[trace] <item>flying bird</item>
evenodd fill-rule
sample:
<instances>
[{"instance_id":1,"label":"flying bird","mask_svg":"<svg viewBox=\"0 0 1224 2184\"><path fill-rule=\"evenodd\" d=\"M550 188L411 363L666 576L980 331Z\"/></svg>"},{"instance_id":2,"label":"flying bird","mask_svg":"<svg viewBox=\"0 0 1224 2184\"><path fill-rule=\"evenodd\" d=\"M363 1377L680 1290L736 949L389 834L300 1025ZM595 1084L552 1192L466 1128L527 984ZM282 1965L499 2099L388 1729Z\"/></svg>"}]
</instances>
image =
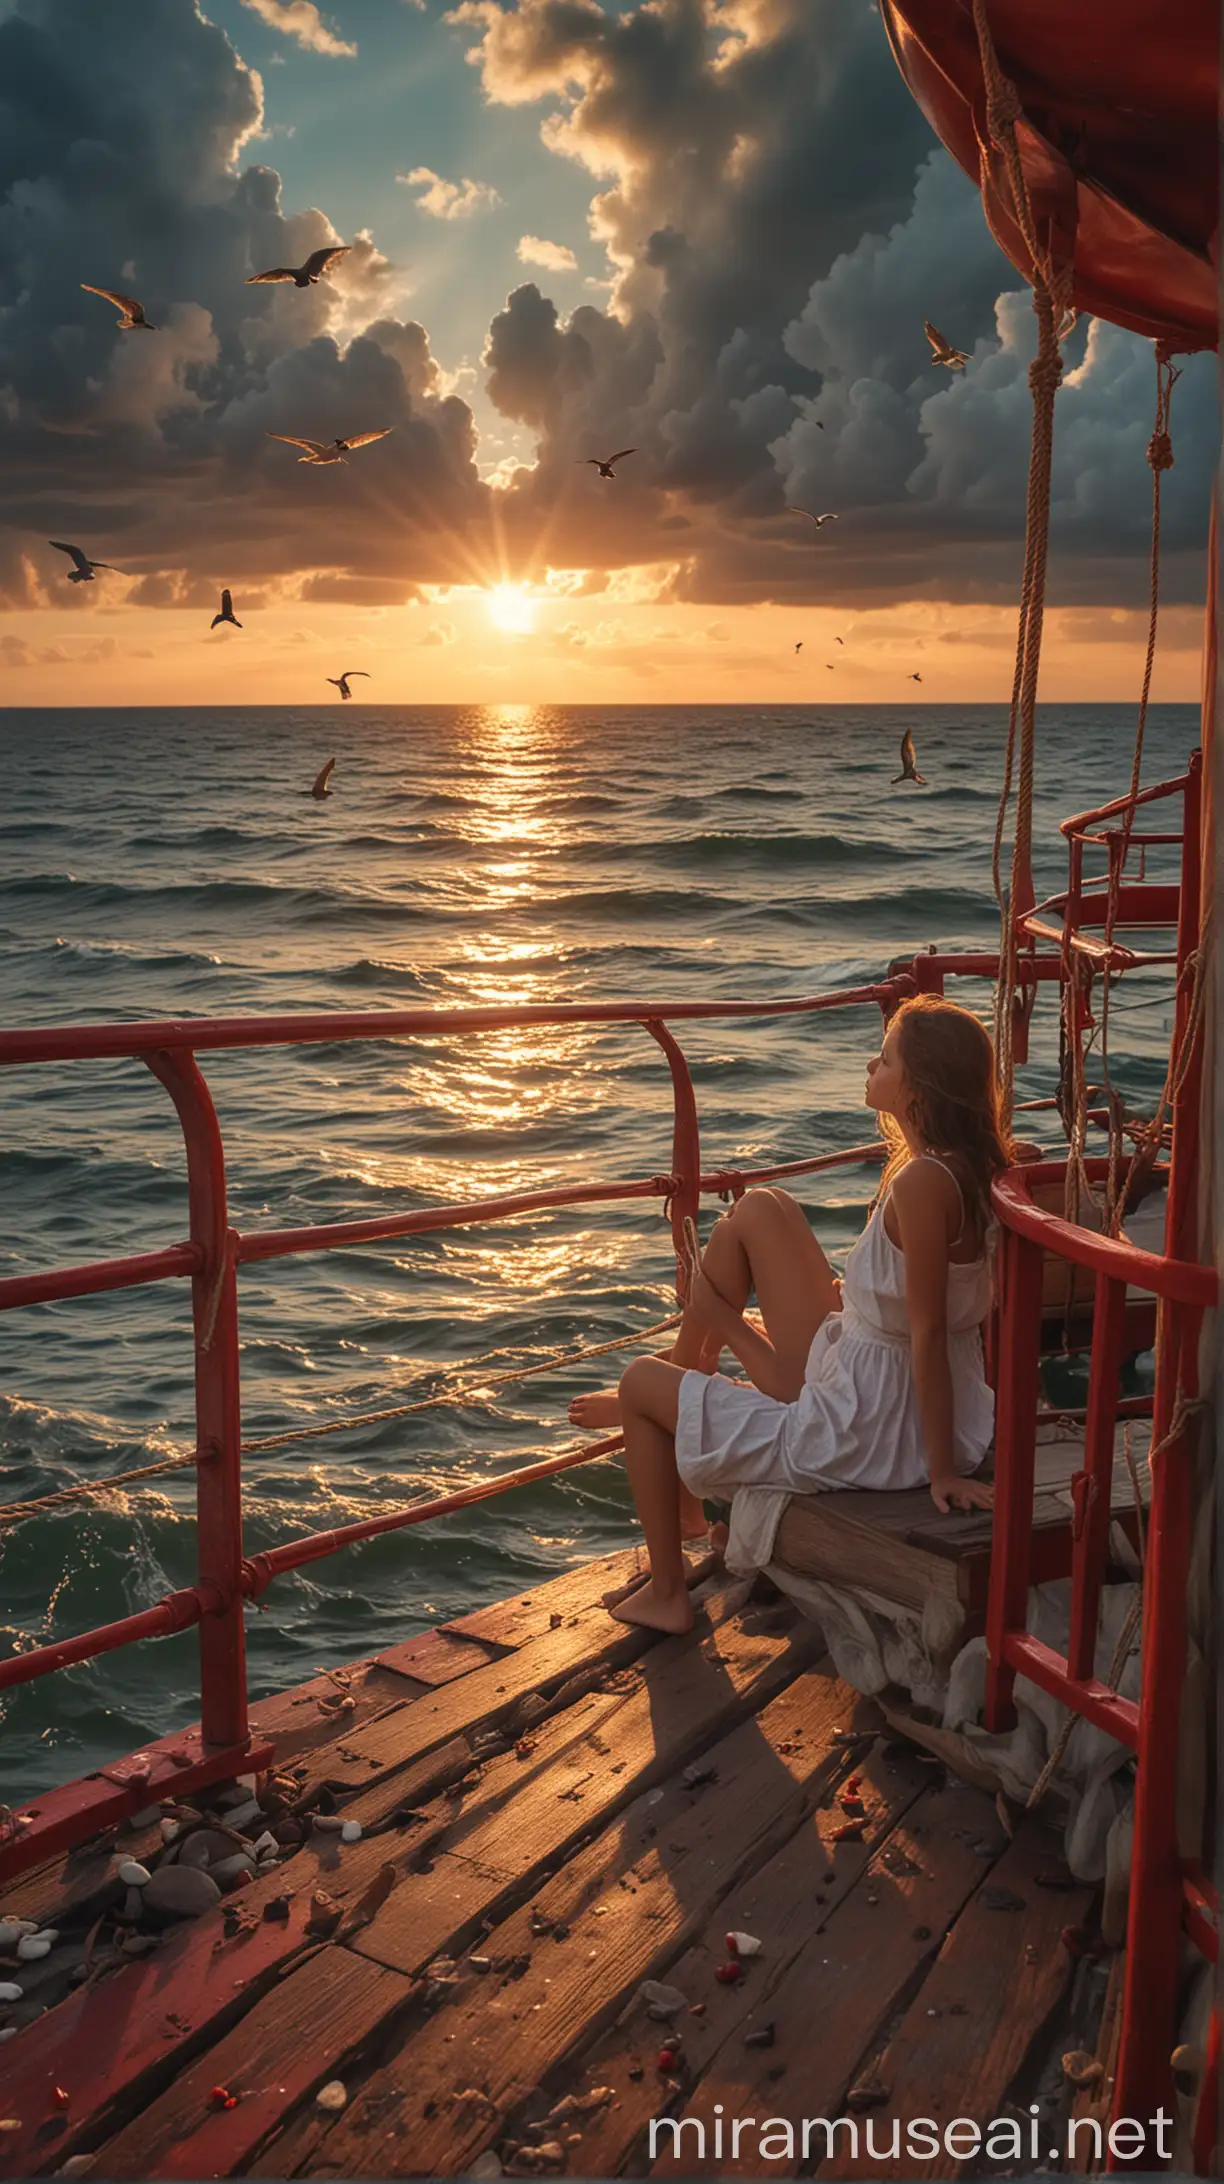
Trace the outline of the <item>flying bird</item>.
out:
<instances>
[{"instance_id":1,"label":"flying bird","mask_svg":"<svg viewBox=\"0 0 1224 2184\"><path fill-rule=\"evenodd\" d=\"M826 663L826 667L828 671L834 671L835 663Z\"/></svg>"},{"instance_id":2,"label":"flying bird","mask_svg":"<svg viewBox=\"0 0 1224 2184\"><path fill-rule=\"evenodd\" d=\"M579 459L579 466L591 465L597 468L599 477L612 480L615 476L614 465L638 450L634 448L627 448L616 453L605 459L597 458Z\"/></svg>"},{"instance_id":3,"label":"flying bird","mask_svg":"<svg viewBox=\"0 0 1224 2184\"><path fill-rule=\"evenodd\" d=\"M334 756L328 760L320 771L313 784L310 792L313 798L321 800L329 796L332 792L329 786L330 777L336 764L336 759Z\"/></svg>"},{"instance_id":4,"label":"flying bird","mask_svg":"<svg viewBox=\"0 0 1224 2184\"><path fill-rule=\"evenodd\" d=\"M909 780L921 785L927 785L926 780L917 770L915 746L912 734L908 729L903 736L900 751L903 772L892 778L891 786Z\"/></svg>"},{"instance_id":5,"label":"flying bird","mask_svg":"<svg viewBox=\"0 0 1224 2184\"><path fill-rule=\"evenodd\" d=\"M839 635L835 637L835 644L844 645L844 639Z\"/></svg>"},{"instance_id":6,"label":"flying bird","mask_svg":"<svg viewBox=\"0 0 1224 2184\"><path fill-rule=\"evenodd\" d=\"M124 331L133 329L158 330L146 317L143 306L139 301L114 290L81 282L80 287L87 292L95 293L112 303L121 314L118 321L119 329Z\"/></svg>"},{"instance_id":7,"label":"flying bird","mask_svg":"<svg viewBox=\"0 0 1224 2184\"><path fill-rule=\"evenodd\" d=\"M116 573L112 565L89 559L78 546L62 542L48 541L51 546L69 556L75 565L67 573L67 580L74 583L90 582L94 580L95 571L100 569Z\"/></svg>"},{"instance_id":8,"label":"flying bird","mask_svg":"<svg viewBox=\"0 0 1224 2184\"><path fill-rule=\"evenodd\" d=\"M795 642L794 651L796 655L803 649L803 641Z\"/></svg>"},{"instance_id":9,"label":"flying bird","mask_svg":"<svg viewBox=\"0 0 1224 2184\"><path fill-rule=\"evenodd\" d=\"M347 452L386 437L393 427L355 434L335 439L331 444L305 438L269 433L265 435L280 442L301 448L306 451L297 459L301 462L319 465L344 462Z\"/></svg>"},{"instance_id":10,"label":"flying bird","mask_svg":"<svg viewBox=\"0 0 1224 2184\"><path fill-rule=\"evenodd\" d=\"M837 512L828 512L820 514L816 514L792 504L787 504L788 511L805 516L819 528L829 521L839 519Z\"/></svg>"},{"instance_id":11,"label":"flying bird","mask_svg":"<svg viewBox=\"0 0 1224 2184\"><path fill-rule=\"evenodd\" d=\"M351 692L348 686L351 677L359 675L369 680L368 671L345 671L337 678L324 678L331 684L338 689L342 700L348 700L351 696Z\"/></svg>"},{"instance_id":12,"label":"flying bird","mask_svg":"<svg viewBox=\"0 0 1224 2184\"><path fill-rule=\"evenodd\" d=\"M222 590L220 611L215 615L210 625L210 630L215 628L220 623L227 623L241 630L243 626L234 615L231 591L227 588Z\"/></svg>"},{"instance_id":13,"label":"flying bird","mask_svg":"<svg viewBox=\"0 0 1224 2184\"><path fill-rule=\"evenodd\" d=\"M924 321L924 330L932 350L932 366L944 365L953 370L963 370L968 360L968 353L952 345L929 319Z\"/></svg>"},{"instance_id":14,"label":"flying bird","mask_svg":"<svg viewBox=\"0 0 1224 2184\"><path fill-rule=\"evenodd\" d=\"M920 672L914 672L908 678L920 683L923 679Z\"/></svg>"},{"instance_id":15,"label":"flying bird","mask_svg":"<svg viewBox=\"0 0 1224 2184\"><path fill-rule=\"evenodd\" d=\"M327 245L312 252L300 267L276 267L247 278L247 285L275 283L291 281L300 289L305 289L318 282L321 277L339 257L347 253L351 246Z\"/></svg>"}]
</instances>

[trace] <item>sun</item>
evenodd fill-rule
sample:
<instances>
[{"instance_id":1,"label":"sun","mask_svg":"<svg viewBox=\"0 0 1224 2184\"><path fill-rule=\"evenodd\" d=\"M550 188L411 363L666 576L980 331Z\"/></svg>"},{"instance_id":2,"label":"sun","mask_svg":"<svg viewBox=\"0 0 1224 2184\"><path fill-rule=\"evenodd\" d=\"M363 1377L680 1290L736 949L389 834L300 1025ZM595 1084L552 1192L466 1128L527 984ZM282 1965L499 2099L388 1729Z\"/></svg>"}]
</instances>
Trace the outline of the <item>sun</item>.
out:
<instances>
[{"instance_id":1,"label":"sun","mask_svg":"<svg viewBox=\"0 0 1224 2184\"><path fill-rule=\"evenodd\" d=\"M495 627L508 634L523 635L531 633L535 626L536 604L525 585L504 583L496 586L488 593L488 606L490 617Z\"/></svg>"}]
</instances>

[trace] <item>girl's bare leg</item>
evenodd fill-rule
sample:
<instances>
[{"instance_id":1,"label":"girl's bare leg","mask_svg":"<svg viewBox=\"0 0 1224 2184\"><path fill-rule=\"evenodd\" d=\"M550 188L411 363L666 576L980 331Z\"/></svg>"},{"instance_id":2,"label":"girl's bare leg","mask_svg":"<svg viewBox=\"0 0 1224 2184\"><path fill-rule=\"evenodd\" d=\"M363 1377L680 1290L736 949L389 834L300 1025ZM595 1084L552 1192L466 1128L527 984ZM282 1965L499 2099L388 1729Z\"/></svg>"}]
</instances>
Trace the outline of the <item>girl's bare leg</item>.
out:
<instances>
[{"instance_id":1,"label":"girl's bare leg","mask_svg":"<svg viewBox=\"0 0 1224 2184\"><path fill-rule=\"evenodd\" d=\"M755 1294L767 1334L797 1397L813 1335L837 1301L833 1271L801 1208L789 1194L773 1187L751 1189L715 1226L703 1255L703 1268L711 1283L735 1310L742 1311L750 1295ZM709 1372L716 1370L722 1346L697 1312L688 1309L667 1357L677 1366ZM618 1390L608 1389L574 1399L568 1415L575 1424L613 1426L621 1422Z\"/></svg>"},{"instance_id":2,"label":"girl's bare leg","mask_svg":"<svg viewBox=\"0 0 1224 2184\"><path fill-rule=\"evenodd\" d=\"M628 1367L619 1384L626 1465L650 1560L650 1575L646 1582L619 1599L608 1599L611 1612L621 1621L679 1634L692 1626L693 1610L687 1587L681 1535L681 1485L675 1459L675 1433L681 1373L673 1363L656 1358L640 1358Z\"/></svg>"}]
</instances>

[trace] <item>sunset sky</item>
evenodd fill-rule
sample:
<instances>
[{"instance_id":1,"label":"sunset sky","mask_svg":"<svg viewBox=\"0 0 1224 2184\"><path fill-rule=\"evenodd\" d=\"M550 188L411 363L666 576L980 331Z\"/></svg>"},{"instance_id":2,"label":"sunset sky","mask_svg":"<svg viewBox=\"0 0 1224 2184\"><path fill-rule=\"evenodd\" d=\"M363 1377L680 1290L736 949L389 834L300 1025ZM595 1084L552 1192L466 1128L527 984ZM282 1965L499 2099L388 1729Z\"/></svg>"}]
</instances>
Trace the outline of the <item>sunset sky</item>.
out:
<instances>
[{"instance_id":1,"label":"sunset sky","mask_svg":"<svg viewBox=\"0 0 1224 2184\"><path fill-rule=\"evenodd\" d=\"M1028 294L989 236L974 187L941 151L903 85L869 0L304 0L0 0L0 704L325 703L327 675L362 668L369 702L851 702L1004 698L1010 687L1034 344ZM1046 696L1126 699L1137 693L1146 627L1152 345L1100 322L1080 322L1058 403ZM1189 359L1173 400L1174 469L1165 482L1164 628L1156 697L1198 696L1203 548L1218 429L1214 357ZM248 287L245 276L338 238L353 247L317 288ZM324 438L383 426L392 436L329 468L301 467L270 431ZM159 331L126 333L82 280L136 294ZM933 370L921 324L928 315L972 356L963 376ZM48 539L70 540L120 571L76 586ZM609 484L583 458L636 448ZM225 584L244 628L208 630ZM787 512L788 502L839 515L820 530Z\"/></svg>"}]
</instances>

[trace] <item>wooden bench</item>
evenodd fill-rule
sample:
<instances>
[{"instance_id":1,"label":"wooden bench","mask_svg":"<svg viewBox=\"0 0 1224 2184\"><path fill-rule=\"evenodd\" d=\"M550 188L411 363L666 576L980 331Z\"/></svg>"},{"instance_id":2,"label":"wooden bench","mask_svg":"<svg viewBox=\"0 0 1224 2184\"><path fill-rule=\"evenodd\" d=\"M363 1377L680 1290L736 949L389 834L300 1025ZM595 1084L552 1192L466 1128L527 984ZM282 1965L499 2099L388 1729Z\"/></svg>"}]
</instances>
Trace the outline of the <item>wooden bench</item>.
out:
<instances>
[{"instance_id":1,"label":"wooden bench","mask_svg":"<svg viewBox=\"0 0 1224 2184\"><path fill-rule=\"evenodd\" d=\"M983 1631L989 1576L992 1518L988 1511L939 1514L926 1487L896 1492L842 1491L792 1498L780 1520L773 1561L800 1576L819 1579L853 1593L858 1589L920 1613L934 1595L963 1611L965 1639ZM1073 1502L1070 1482L1083 1463L1083 1439L1065 1428L1039 1422L1032 1544L1032 1582L1068 1577L1071 1567ZM1123 1428L1118 1427L1111 1508L1134 1546L1138 1543L1134 1491L1123 1453ZM1132 1441L1145 1508L1150 1485L1145 1461L1147 1425L1139 1420L1132 1427Z\"/></svg>"}]
</instances>

